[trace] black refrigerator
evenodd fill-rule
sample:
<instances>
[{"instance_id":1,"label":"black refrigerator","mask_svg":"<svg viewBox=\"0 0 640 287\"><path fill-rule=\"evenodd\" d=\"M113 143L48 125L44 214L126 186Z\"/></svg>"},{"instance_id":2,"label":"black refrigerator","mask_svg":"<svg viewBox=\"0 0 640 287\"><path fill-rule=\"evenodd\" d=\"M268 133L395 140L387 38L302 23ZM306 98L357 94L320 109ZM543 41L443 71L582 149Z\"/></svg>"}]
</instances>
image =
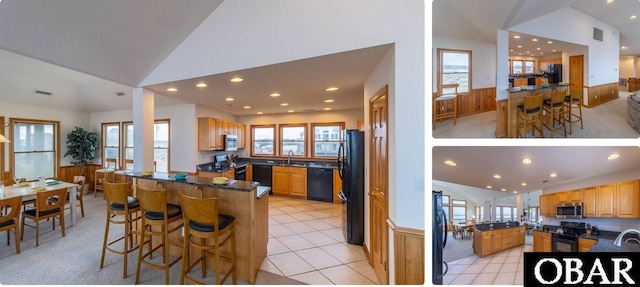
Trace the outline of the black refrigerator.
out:
<instances>
[{"instance_id":1,"label":"black refrigerator","mask_svg":"<svg viewBox=\"0 0 640 287\"><path fill-rule=\"evenodd\" d=\"M547 70L547 73L548 83L552 84L562 82L562 65L560 64L549 64L549 66Z\"/></svg>"},{"instance_id":2,"label":"black refrigerator","mask_svg":"<svg viewBox=\"0 0 640 287\"><path fill-rule=\"evenodd\" d=\"M443 285L443 276L447 273L448 269L447 263L443 261L443 249L445 248L447 240L447 233L444 231L447 230L447 220L442 203L442 191L433 191L432 202L432 235L433 233L432 242L432 283L435 285Z\"/></svg>"},{"instance_id":3,"label":"black refrigerator","mask_svg":"<svg viewBox=\"0 0 640 287\"><path fill-rule=\"evenodd\" d=\"M363 245L364 241L364 140L364 132L357 130L345 130L343 135L344 137L344 142L340 144L338 155L338 168L339 174L342 180L342 189L339 195L343 205L342 210L343 235L349 244Z\"/></svg>"}]
</instances>

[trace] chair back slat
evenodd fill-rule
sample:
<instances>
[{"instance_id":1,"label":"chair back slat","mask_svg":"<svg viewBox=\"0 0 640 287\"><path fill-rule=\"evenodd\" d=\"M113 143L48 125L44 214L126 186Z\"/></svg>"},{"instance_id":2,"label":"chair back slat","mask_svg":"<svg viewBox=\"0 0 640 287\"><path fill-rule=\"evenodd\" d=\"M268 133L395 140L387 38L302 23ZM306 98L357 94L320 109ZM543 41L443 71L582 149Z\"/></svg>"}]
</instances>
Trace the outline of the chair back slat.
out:
<instances>
[{"instance_id":1,"label":"chair back slat","mask_svg":"<svg viewBox=\"0 0 640 287\"><path fill-rule=\"evenodd\" d=\"M565 92L563 91L553 91L551 95L551 105L553 106L554 104L563 103L565 99Z\"/></svg>"},{"instance_id":2,"label":"chair back slat","mask_svg":"<svg viewBox=\"0 0 640 287\"><path fill-rule=\"evenodd\" d=\"M0 207L2 207L6 206L10 208L10 210L6 215L2 215L2 213L0 213L0 226L2 225L1 223L17 218L21 209L21 208L23 197L22 195L14 197L1 199L0 200Z\"/></svg>"},{"instance_id":3,"label":"chair back slat","mask_svg":"<svg viewBox=\"0 0 640 287\"><path fill-rule=\"evenodd\" d=\"M58 208L63 209L66 201L66 196L67 190L65 187L60 189L45 191L38 192L36 195L36 207L37 211L41 213L46 211L53 210ZM50 199L55 196L58 196L58 200L52 200Z\"/></svg>"},{"instance_id":4,"label":"chair back slat","mask_svg":"<svg viewBox=\"0 0 640 287\"><path fill-rule=\"evenodd\" d=\"M542 93L530 96L525 96L523 97L524 103L524 107L525 111L534 110L532 109L538 108L542 109L543 96L545 95Z\"/></svg>"}]
</instances>

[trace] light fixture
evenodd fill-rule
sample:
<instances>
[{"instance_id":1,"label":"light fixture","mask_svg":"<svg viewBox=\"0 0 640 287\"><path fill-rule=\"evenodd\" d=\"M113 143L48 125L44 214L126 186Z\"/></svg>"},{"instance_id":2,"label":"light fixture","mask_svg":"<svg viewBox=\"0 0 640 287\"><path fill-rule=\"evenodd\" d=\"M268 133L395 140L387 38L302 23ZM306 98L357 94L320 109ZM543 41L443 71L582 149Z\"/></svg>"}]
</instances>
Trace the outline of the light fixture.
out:
<instances>
[{"instance_id":1,"label":"light fixture","mask_svg":"<svg viewBox=\"0 0 640 287\"><path fill-rule=\"evenodd\" d=\"M0 143L6 143L10 142L8 139L1 134L0 135Z\"/></svg>"},{"instance_id":2,"label":"light fixture","mask_svg":"<svg viewBox=\"0 0 640 287\"><path fill-rule=\"evenodd\" d=\"M195 87L204 88L202 87L207 87L207 84L205 83L199 83L195 85L197 86Z\"/></svg>"},{"instance_id":3,"label":"light fixture","mask_svg":"<svg viewBox=\"0 0 640 287\"><path fill-rule=\"evenodd\" d=\"M537 38L533 38L532 40L533 42L537 42L539 40Z\"/></svg>"},{"instance_id":4,"label":"light fixture","mask_svg":"<svg viewBox=\"0 0 640 287\"><path fill-rule=\"evenodd\" d=\"M500 190L503 191L503 192L507 190L503 188Z\"/></svg>"},{"instance_id":5,"label":"light fixture","mask_svg":"<svg viewBox=\"0 0 640 287\"><path fill-rule=\"evenodd\" d=\"M528 185L524 182L520 184L522 185L520 186L526 186Z\"/></svg>"},{"instance_id":6,"label":"light fixture","mask_svg":"<svg viewBox=\"0 0 640 287\"><path fill-rule=\"evenodd\" d=\"M536 47L536 50L540 50L542 49L538 47L537 49Z\"/></svg>"},{"instance_id":7,"label":"light fixture","mask_svg":"<svg viewBox=\"0 0 640 287\"><path fill-rule=\"evenodd\" d=\"M634 15L633 15L629 18L632 19L634 19L638 16Z\"/></svg>"},{"instance_id":8,"label":"light fixture","mask_svg":"<svg viewBox=\"0 0 640 287\"><path fill-rule=\"evenodd\" d=\"M229 97L224 100L229 102L231 101L234 101L234 98L230 97Z\"/></svg>"},{"instance_id":9,"label":"light fixture","mask_svg":"<svg viewBox=\"0 0 640 287\"><path fill-rule=\"evenodd\" d=\"M278 97L281 95L278 93L273 93L269 96L274 97Z\"/></svg>"},{"instance_id":10,"label":"light fixture","mask_svg":"<svg viewBox=\"0 0 640 287\"><path fill-rule=\"evenodd\" d=\"M286 103L282 103L279 105L283 106L287 106L290 104Z\"/></svg>"},{"instance_id":11,"label":"light fixture","mask_svg":"<svg viewBox=\"0 0 640 287\"><path fill-rule=\"evenodd\" d=\"M621 45L621 49L627 49L627 47L623 45L622 47Z\"/></svg>"},{"instance_id":12,"label":"light fixture","mask_svg":"<svg viewBox=\"0 0 640 287\"><path fill-rule=\"evenodd\" d=\"M258 115L262 115L264 113L262 112L257 112Z\"/></svg>"},{"instance_id":13,"label":"light fixture","mask_svg":"<svg viewBox=\"0 0 640 287\"><path fill-rule=\"evenodd\" d=\"M531 164L532 162L533 161L529 158L524 158L522 161L523 164Z\"/></svg>"},{"instance_id":14,"label":"light fixture","mask_svg":"<svg viewBox=\"0 0 640 287\"><path fill-rule=\"evenodd\" d=\"M328 99L323 101L326 103L331 103L335 101L332 99Z\"/></svg>"},{"instance_id":15,"label":"light fixture","mask_svg":"<svg viewBox=\"0 0 640 287\"><path fill-rule=\"evenodd\" d=\"M449 160L445 160L444 163L450 166L456 166L456 163L453 161Z\"/></svg>"},{"instance_id":16,"label":"light fixture","mask_svg":"<svg viewBox=\"0 0 640 287\"><path fill-rule=\"evenodd\" d=\"M512 38L518 39L521 37L518 35L516 35Z\"/></svg>"},{"instance_id":17,"label":"light fixture","mask_svg":"<svg viewBox=\"0 0 640 287\"><path fill-rule=\"evenodd\" d=\"M613 160L619 158L620 154L618 153L614 153L610 155L606 158L609 160Z\"/></svg>"},{"instance_id":18,"label":"light fixture","mask_svg":"<svg viewBox=\"0 0 640 287\"><path fill-rule=\"evenodd\" d=\"M610 3L614 2L614 0L607 0L606 3Z\"/></svg>"},{"instance_id":19,"label":"light fixture","mask_svg":"<svg viewBox=\"0 0 640 287\"><path fill-rule=\"evenodd\" d=\"M176 88L167 88L166 90L170 92L175 92L179 90Z\"/></svg>"},{"instance_id":20,"label":"light fixture","mask_svg":"<svg viewBox=\"0 0 640 287\"><path fill-rule=\"evenodd\" d=\"M520 45L518 45L517 48L522 48L522 46Z\"/></svg>"},{"instance_id":21,"label":"light fixture","mask_svg":"<svg viewBox=\"0 0 640 287\"><path fill-rule=\"evenodd\" d=\"M289 113L293 113L295 111L293 110L288 110Z\"/></svg>"},{"instance_id":22,"label":"light fixture","mask_svg":"<svg viewBox=\"0 0 640 287\"><path fill-rule=\"evenodd\" d=\"M515 194L519 193L518 192L514 190L513 193Z\"/></svg>"},{"instance_id":23,"label":"light fixture","mask_svg":"<svg viewBox=\"0 0 640 287\"><path fill-rule=\"evenodd\" d=\"M328 111L332 109L330 107L326 107L322 109L326 111Z\"/></svg>"},{"instance_id":24,"label":"light fixture","mask_svg":"<svg viewBox=\"0 0 640 287\"><path fill-rule=\"evenodd\" d=\"M330 91L329 92L338 90L338 88L336 87L330 87L326 89L326 91Z\"/></svg>"},{"instance_id":25,"label":"light fixture","mask_svg":"<svg viewBox=\"0 0 640 287\"><path fill-rule=\"evenodd\" d=\"M552 52L556 52L558 50L552 50Z\"/></svg>"},{"instance_id":26,"label":"light fixture","mask_svg":"<svg viewBox=\"0 0 640 287\"><path fill-rule=\"evenodd\" d=\"M502 178L499 174L495 174L494 173L493 178L501 179Z\"/></svg>"},{"instance_id":27,"label":"light fixture","mask_svg":"<svg viewBox=\"0 0 640 287\"><path fill-rule=\"evenodd\" d=\"M485 187L488 189L492 189L492 187L493 186L489 185Z\"/></svg>"},{"instance_id":28,"label":"light fixture","mask_svg":"<svg viewBox=\"0 0 640 287\"><path fill-rule=\"evenodd\" d=\"M552 44L554 42L551 41L547 41L547 44Z\"/></svg>"},{"instance_id":29,"label":"light fixture","mask_svg":"<svg viewBox=\"0 0 640 287\"><path fill-rule=\"evenodd\" d=\"M233 77L235 78L230 79L230 81L235 83L243 81L243 79L238 77Z\"/></svg>"},{"instance_id":30,"label":"light fixture","mask_svg":"<svg viewBox=\"0 0 640 287\"><path fill-rule=\"evenodd\" d=\"M246 109L250 109L252 107L250 106L245 106L242 108Z\"/></svg>"},{"instance_id":31,"label":"light fixture","mask_svg":"<svg viewBox=\"0 0 640 287\"><path fill-rule=\"evenodd\" d=\"M556 173L552 173L551 172L550 177L554 178L558 176L557 175Z\"/></svg>"}]
</instances>

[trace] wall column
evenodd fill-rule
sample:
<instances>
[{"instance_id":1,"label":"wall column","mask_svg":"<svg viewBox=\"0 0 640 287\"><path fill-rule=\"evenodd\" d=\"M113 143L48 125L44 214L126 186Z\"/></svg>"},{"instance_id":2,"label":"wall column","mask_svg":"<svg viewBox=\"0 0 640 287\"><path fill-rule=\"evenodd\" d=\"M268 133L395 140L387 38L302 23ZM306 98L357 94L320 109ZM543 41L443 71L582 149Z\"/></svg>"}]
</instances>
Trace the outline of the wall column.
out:
<instances>
[{"instance_id":1,"label":"wall column","mask_svg":"<svg viewBox=\"0 0 640 287\"><path fill-rule=\"evenodd\" d=\"M146 170L154 170L153 164L154 160L154 143L153 139L154 135L154 92L150 90L142 88L133 88L133 119L134 133L133 137L134 141L134 171L139 172Z\"/></svg>"}]
</instances>

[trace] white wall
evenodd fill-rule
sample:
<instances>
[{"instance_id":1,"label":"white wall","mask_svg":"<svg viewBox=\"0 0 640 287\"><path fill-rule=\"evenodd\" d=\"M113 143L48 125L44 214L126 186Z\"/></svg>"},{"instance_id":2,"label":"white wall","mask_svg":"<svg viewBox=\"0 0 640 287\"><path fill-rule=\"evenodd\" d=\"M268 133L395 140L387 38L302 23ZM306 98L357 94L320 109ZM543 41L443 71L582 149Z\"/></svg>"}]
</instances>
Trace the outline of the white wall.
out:
<instances>
[{"instance_id":1,"label":"white wall","mask_svg":"<svg viewBox=\"0 0 640 287\"><path fill-rule=\"evenodd\" d=\"M81 127L89 131L100 132L100 129L95 130L89 124L90 115L87 113L37 107L5 103L0 104L0 115L4 116L5 121L8 125L10 118L45 120L60 121L60 166L69 166L71 161L70 157L63 157L66 152L66 140L67 134L73 130L76 126ZM5 147L5 171L10 170L9 163L9 142ZM9 128L5 126L5 136L10 140Z\"/></svg>"},{"instance_id":2,"label":"white wall","mask_svg":"<svg viewBox=\"0 0 640 287\"><path fill-rule=\"evenodd\" d=\"M476 89L490 87L495 87L496 83L496 43L489 43L450 38L438 37L433 37L432 47L432 57L433 61L432 68L432 92L437 92L437 64L438 54L437 49L447 49L472 50L472 89Z\"/></svg>"},{"instance_id":3,"label":"white wall","mask_svg":"<svg viewBox=\"0 0 640 287\"><path fill-rule=\"evenodd\" d=\"M635 57L627 57L623 58L620 58L619 65L620 67L619 78L636 78L636 74Z\"/></svg>"},{"instance_id":4,"label":"white wall","mask_svg":"<svg viewBox=\"0 0 640 287\"><path fill-rule=\"evenodd\" d=\"M508 28L512 31L583 45L589 47L588 55L585 55L585 67L586 67L584 84L587 86L595 86L608 83L617 82L619 53L619 31L615 28L591 17L572 8L568 7L550 13L543 16L513 27ZM603 41L598 41L593 39L593 27L603 30ZM565 74L569 73L563 69L563 79Z\"/></svg>"}]
</instances>

